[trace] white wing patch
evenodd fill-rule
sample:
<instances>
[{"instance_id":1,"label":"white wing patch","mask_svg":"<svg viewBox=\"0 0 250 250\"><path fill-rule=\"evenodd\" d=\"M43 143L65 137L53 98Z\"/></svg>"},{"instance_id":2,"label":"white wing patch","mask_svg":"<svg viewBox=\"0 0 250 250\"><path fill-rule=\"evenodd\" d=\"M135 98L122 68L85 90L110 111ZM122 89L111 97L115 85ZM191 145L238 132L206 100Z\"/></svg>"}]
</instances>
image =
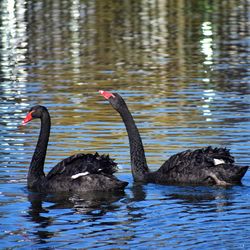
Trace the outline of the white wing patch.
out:
<instances>
[{"instance_id":1,"label":"white wing patch","mask_svg":"<svg viewBox=\"0 0 250 250\"><path fill-rule=\"evenodd\" d=\"M225 163L225 161L221 159L218 159L214 158L214 165L226 164Z\"/></svg>"},{"instance_id":2,"label":"white wing patch","mask_svg":"<svg viewBox=\"0 0 250 250\"><path fill-rule=\"evenodd\" d=\"M79 173L71 176L71 179L76 179L82 176L88 175L90 173L86 171L86 172Z\"/></svg>"}]
</instances>

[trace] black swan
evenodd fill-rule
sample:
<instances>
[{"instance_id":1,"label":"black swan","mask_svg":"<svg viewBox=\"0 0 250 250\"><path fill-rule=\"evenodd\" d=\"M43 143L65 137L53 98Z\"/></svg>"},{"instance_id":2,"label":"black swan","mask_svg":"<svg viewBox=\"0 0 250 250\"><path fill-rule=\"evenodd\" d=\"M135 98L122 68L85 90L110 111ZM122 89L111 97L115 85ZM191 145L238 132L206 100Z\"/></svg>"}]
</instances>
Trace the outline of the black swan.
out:
<instances>
[{"instance_id":1,"label":"black swan","mask_svg":"<svg viewBox=\"0 0 250 250\"><path fill-rule=\"evenodd\" d=\"M33 107L32 107L22 123L24 125L33 119L40 118L41 122L41 126L39 138L30 164L27 183L30 190L41 192L74 192L97 191L122 190L126 187L128 183L117 179L113 174L117 171L117 164L107 155L99 155L98 153L92 154L84 154L80 153L69 157L59 162L46 176L44 172L44 165L50 132L51 122L49 113L46 107L38 105Z\"/></svg>"},{"instance_id":2,"label":"black swan","mask_svg":"<svg viewBox=\"0 0 250 250\"><path fill-rule=\"evenodd\" d=\"M123 98L118 94L100 90L100 94L109 101L112 106L120 115L125 125L129 139L131 163L132 174L135 181L138 181L146 183L171 184L212 185L225 185L240 184L242 179L248 168L248 166L238 166L234 164L234 158L230 154L228 149L224 148L213 148L209 146L205 148L197 149L193 151L189 150L173 155L156 171L152 172L148 168L145 156L144 149L138 129L130 112Z\"/></svg>"}]
</instances>

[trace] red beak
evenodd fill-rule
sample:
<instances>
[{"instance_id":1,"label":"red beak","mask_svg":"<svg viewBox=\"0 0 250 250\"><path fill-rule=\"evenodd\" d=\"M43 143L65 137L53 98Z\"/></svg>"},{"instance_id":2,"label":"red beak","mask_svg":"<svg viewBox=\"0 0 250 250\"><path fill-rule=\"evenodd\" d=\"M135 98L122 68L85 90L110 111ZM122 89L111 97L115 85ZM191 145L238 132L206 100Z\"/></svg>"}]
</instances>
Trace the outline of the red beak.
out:
<instances>
[{"instance_id":1,"label":"red beak","mask_svg":"<svg viewBox=\"0 0 250 250\"><path fill-rule=\"evenodd\" d=\"M99 92L104 98L108 100L110 97L116 98L115 97L112 93L111 93L107 91L99 90Z\"/></svg>"},{"instance_id":2,"label":"red beak","mask_svg":"<svg viewBox=\"0 0 250 250\"><path fill-rule=\"evenodd\" d=\"M30 112L29 112L22 122L22 125L26 125L27 123L33 119L32 114L33 111L32 111Z\"/></svg>"}]
</instances>

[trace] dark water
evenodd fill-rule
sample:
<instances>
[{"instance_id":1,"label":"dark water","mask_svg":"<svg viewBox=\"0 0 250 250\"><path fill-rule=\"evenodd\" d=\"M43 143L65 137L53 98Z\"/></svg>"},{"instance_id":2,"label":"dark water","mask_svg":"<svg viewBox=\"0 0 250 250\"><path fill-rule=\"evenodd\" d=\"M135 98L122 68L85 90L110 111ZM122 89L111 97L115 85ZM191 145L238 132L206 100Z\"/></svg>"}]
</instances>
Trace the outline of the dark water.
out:
<instances>
[{"instance_id":1,"label":"dark water","mask_svg":"<svg viewBox=\"0 0 250 250\"><path fill-rule=\"evenodd\" d=\"M194 1L190 0L160 1L81 1L51 0L43 1L1 0L0 5L0 109L1 113L0 122L0 217L0 244L3 249L53 248L62 249L219 249L250 249L250 173L245 174L242 186L224 187L163 186L151 184L140 186L133 183L130 170L128 142L126 132L120 118L98 93L99 89L119 92L126 100L135 118L143 138L150 168L155 170L170 156L175 153L208 145L228 147L240 165L250 165L250 27L250 0ZM46 196L29 192L26 188L26 176L39 131L39 122L33 122L24 127L20 125L29 108L36 104L47 105L52 115L52 128L45 168L46 172L63 158L79 151L109 153L120 165L118 177L130 183L124 194L92 194L60 196Z\"/></svg>"}]
</instances>

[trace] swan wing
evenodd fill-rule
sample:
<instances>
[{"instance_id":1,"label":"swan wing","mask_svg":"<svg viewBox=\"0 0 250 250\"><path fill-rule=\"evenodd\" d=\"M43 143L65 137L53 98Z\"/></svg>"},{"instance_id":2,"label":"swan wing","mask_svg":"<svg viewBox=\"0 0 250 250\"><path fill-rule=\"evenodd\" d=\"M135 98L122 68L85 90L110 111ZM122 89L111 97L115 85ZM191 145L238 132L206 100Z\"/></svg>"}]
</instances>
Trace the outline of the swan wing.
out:
<instances>
[{"instance_id":1,"label":"swan wing","mask_svg":"<svg viewBox=\"0 0 250 250\"><path fill-rule=\"evenodd\" d=\"M78 177L90 174L107 174L112 175L117 169L117 164L111 159L110 159L108 155L100 155L97 153L95 154L76 154L64 159L60 162L48 173L47 178L48 179L50 179L56 176L66 176L70 177L73 179L79 178Z\"/></svg>"},{"instance_id":2,"label":"swan wing","mask_svg":"<svg viewBox=\"0 0 250 250\"><path fill-rule=\"evenodd\" d=\"M205 148L193 150L187 150L172 156L160 167L159 171L163 173L166 173L170 171L176 171L181 172L187 170L187 167L189 170L198 169L204 167L212 167L217 165L224 164L234 163L234 158L230 154L229 150L225 148L213 148L210 146Z\"/></svg>"}]
</instances>

